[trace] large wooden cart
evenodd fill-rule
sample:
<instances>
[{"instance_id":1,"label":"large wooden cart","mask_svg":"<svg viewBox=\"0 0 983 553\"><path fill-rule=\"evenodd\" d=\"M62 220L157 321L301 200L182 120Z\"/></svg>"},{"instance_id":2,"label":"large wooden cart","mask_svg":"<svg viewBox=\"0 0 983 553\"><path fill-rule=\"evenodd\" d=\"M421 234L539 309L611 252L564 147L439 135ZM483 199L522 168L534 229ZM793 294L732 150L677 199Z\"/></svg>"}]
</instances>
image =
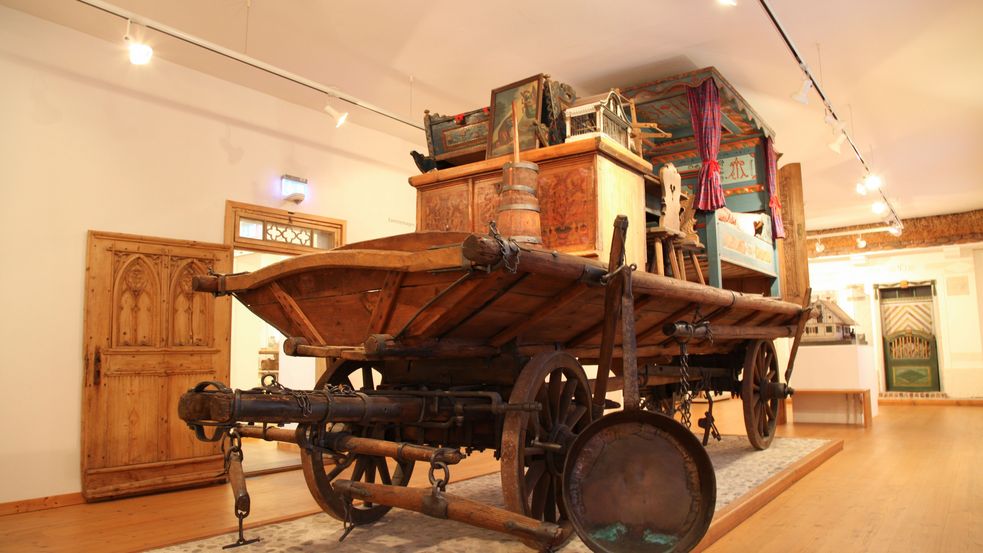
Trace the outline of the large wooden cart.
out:
<instances>
[{"instance_id":1,"label":"large wooden cart","mask_svg":"<svg viewBox=\"0 0 983 553\"><path fill-rule=\"evenodd\" d=\"M217 439L228 434L289 441L300 444L304 473L313 495L326 512L350 525L373 523L394 505L510 533L536 549L557 547L575 531L595 551L688 551L702 538L712 517L715 498L714 472L697 437L670 416L696 391L728 391L742 395L749 439L756 448L766 448L774 434L779 402L786 396L772 339L799 336L809 310L786 302L719 289L639 271L624 263L625 217L617 218L608 263L516 244L495 234L422 232L354 244L333 251L296 257L251 273L198 277L197 290L233 296L288 337L285 354L328 358L328 368L312 391L294 391L268 381L259 389L232 391L217 383L203 383L182 397L179 414L205 439ZM444 493L448 467L472 451L487 449L499 456L506 512ZM429 465L433 490L405 488L417 461ZM233 487L248 513L248 498L232 454ZM621 389L625 410L603 416L613 405L607 393ZM270 426L288 422L300 423L296 431ZM590 380L584 366L598 365L597 377Z\"/></svg>"}]
</instances>

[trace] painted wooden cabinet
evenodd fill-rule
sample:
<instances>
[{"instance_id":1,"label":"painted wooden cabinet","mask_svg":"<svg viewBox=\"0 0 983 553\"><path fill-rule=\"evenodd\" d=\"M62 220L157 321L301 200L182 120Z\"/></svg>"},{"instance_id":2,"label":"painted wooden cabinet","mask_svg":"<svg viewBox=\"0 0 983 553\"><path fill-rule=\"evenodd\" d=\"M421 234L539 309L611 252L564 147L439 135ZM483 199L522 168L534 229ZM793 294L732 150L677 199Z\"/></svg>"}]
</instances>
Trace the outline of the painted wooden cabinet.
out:
<instances>
[{"instance_id":1,"label":"painted wooden cabinet","mask_svg":"<svg viewBox=\"0 0 983 553\"><path fill-rule=\"evenodd\" d=\"M595 138L523 152L521 159L539 164L539 196L544 248L607 260L614 218L620 213L629 217L627 261L646 267L644 175L651 175L651 165L607 138ZM417 231L445 230L488 233L488 222L494 220L498 206L498 188L502 180L501 167L510 157L505 156L411 177L408 182L417 189Z\"/></svg>"}]
</instances>

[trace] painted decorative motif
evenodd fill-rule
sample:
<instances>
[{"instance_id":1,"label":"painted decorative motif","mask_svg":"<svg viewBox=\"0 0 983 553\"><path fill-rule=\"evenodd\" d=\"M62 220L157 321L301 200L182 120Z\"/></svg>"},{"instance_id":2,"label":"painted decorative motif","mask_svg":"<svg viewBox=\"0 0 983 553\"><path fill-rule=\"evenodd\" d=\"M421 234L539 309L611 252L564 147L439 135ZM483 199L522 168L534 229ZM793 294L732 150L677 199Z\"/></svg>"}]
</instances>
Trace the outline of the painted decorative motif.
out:
<instances>
[{"instance_id":1,"label":"painted decorative motif","mask_svg":"<svg viewBox=\"0 0 983 553\"><path fill-rule=\"evenodd\" d=\"M933 304L931 299L921 299L913 301L882 300L882 310L883 332L886 335L912 331L922 332L928 334L933 334L933 319L932 310Z\"/></svg>"},{"instance_id":2,"label":"painted decorative motif","mask_svg":"<svg viewBox=\"0 0 983 553\"><path fill-rule=\"evenodd\" d=\"M500 178L476 181L474 187L474 210L475 216L473 222L473 231L478 232L488 232L488 222L496 220L497 211L500 201L498 190L500 183Z\"/></svg>"},{"instance_id":3,"label":"painted decorative motif","mask_svg":"<svg viewBox=\"0 0 983 553\"><path fill-rule=\"evenodd\" d=\"M567 167L544 172L540 175L539 186L542 225L544 244L551 248L590 249L595 248L596 228L588 222L596 220L596 206L593 199L595 185L590 167Z\"/></svg>"},{"instance_id":4,"label":"painted decorative motif","mask_svg":"<svg viewBox=\"0 0 983 553\"><path fill-rule=\"evenodd\" d=\"M484 145L488 135L488 126L487 122L482 122L477 124L460 127L449 128L443 131L441 136L444 150L451 151L463 149L471 146Z\"/></svg>"},{"instance_id":5,"label":"painted decorative motif","mask_svg":"<svg viewBox=\"0 0 983 553\"><path fill-rule=\"evenodd\" d=\"M419 192L421 217L420 231L470 231L469 208L469 197L467 184L463 184L433 189Z\"/></svg>"},{"instance_id":6,"label":"painted decorative motif","mask_svg":"<svg viewBox=\"0 0 983 553\"><path fill-rule=\"evenodd\" d=\"M114 346L156 346L156 338L159 334L159 287L156 282L155 271L146 258L139 255L130 255L121 259L122 263L118 264L121 268L115 279L113 309L116 314L113 341Z\"/></svg>"},{"instance_id":7,"label":"painted decorative motif","mask_svg":"<svg viewBox=\"0 0 983 553\"><path fill-rule=\"evenodd\" d=\"M539 144L536 131L541 115L544 75L540 74L505 86L492 91L491 104L491 131L489 135L487 158L513 153L513 131L512 104L517 101L520 109L517 121L520 151L537 148Z\"/></svg>"},{"instance_id":8,"label":"painted decorative motif","mask_svg":"<svg viewBox=\"0 0 983 553\"><path fill-rule=\"evenodd\" d=\"M721 185L737 185L749 182L757 183L757 172L754 153L750 152L728 157L721 157L719 161L721 169ZM698 171L702 164L698 160L693 162L681 164L676 168L681 172ZM750 191L762 191L764 186L758 185L746 187ZM724 191L725 195L730 195L743 192L735 192L732 187Z\"/></svg>"}]
</instances>

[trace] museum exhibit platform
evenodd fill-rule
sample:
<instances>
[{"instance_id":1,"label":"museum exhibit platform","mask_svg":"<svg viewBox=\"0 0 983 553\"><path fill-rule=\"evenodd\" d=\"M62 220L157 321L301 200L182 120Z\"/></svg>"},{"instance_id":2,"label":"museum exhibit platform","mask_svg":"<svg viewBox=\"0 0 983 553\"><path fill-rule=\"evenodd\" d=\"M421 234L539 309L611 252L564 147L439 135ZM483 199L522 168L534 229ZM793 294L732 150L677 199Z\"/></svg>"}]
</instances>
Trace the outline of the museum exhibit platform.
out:
<instances>
[{"instance_id":1,"label":"museum exhibit platform","mask_svg":"<svg viewBox=\"0 0 983 553\"><path fill-rule=\"evenodd\" d=\"M795 393L792 398L794 423L827 423L871 425L878 412L878 379L871 345L847 343L843 344L804 344L800 347L796 361L795 382Z\"/></svg>"},{"instance_id":2,"label":"museum exhibit platform","mask_svg":"<svg viewBox=\"0 0 983 553\"><path fill-rule=\"evenodd\" d=\"M293 520L257 520L245 531L248 538L260 537L262 551L312 552L328 550L341 552L384 551L482 551L489 553L519 551L524 549L520 542L497 533L401 510L396 510L368 528L357 528L342 542L337 541L344 531L340 523L323 512L307 513ZM699 551L708 547L803 477L843 449L843 441L811 438L776 438L768 450L755 451L743 436L725 435L721 441L711 441L707 447L717 475L717 509L707 534L695 550ZM502 505L501 481L497 473L450 483L448 492L493 505ZM237 539L234 533L178 544L155 550L159 553L217 550ZM575 536L558 551L569 553L589 552L588 547Z\"/></svg>"}]
</instances>

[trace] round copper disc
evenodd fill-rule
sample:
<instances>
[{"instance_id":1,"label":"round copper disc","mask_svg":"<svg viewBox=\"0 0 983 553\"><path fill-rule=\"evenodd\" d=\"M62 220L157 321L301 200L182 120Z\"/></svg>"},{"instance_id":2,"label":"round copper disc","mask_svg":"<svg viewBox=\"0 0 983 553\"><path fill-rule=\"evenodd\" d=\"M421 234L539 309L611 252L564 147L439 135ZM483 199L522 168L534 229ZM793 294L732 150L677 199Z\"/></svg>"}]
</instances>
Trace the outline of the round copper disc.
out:
<instances>
[{"instance_id":1,"label":"round copper disc","mask_svg":"<svg viewBox=\"0 0 983 553\"><path fill-rule=\"evenodd\" d=\"M592 551L600 553L652 553L688 551L695 547L707 530L713 515L716 497L715 475L709 457L697 438L678 422L666 416L644 411L623 411L607 415L594 422L579 435L572 445L564 467L563 494L569 516L577 533Z\"/></svg>"}]
</instances>

